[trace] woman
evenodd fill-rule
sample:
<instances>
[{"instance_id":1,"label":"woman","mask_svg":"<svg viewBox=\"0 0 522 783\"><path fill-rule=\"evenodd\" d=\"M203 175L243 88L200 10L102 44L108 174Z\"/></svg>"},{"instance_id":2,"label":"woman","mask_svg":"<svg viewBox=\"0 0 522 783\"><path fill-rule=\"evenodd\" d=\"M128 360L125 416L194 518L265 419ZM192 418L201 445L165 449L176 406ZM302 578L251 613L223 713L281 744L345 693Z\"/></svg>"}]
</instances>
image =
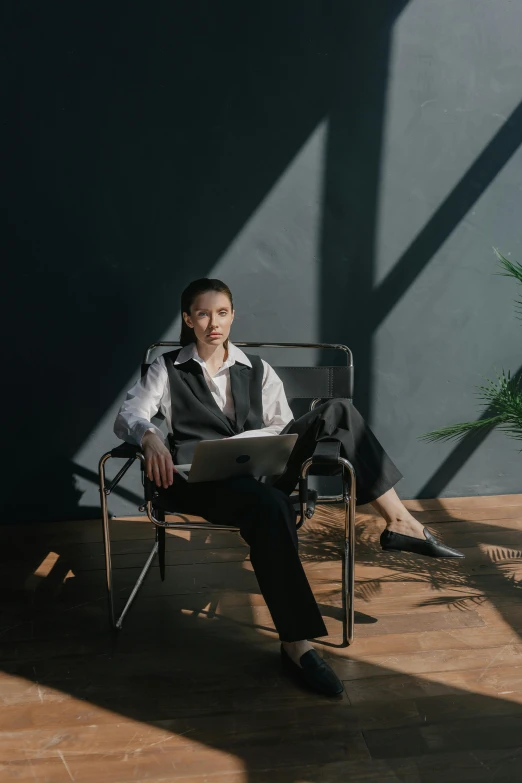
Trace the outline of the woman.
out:
<instances>
[{"instance_id":1,"label":"woman","mask_svg":"<svg viewBox=\"0 0 522 783\"><path fill-rule=\"evenodd\" d=\"M182 324L180 339L182 348L159 357L150 366L145 376L129 391L117 417L114 430L119 438L142 446L145 456L147 477L160 488L162 506L201 515L215 524L238 524L242 537L250 546L251 561L261 590L281 640L281 652L284 665L321 693L332 695L341 693L344 687L332 669L320 657L307 639L328 635L298 555L296 512L288 496L296 487L302 462L312 454L318 439L339 439L342 453L355 467L357 483L356 505L371 503L387 522L380 541L383 549L408 551L435 557L460 557L464 555L439 543L404 507L392 486L403 477L350 401L334 398L294 421L282 383L272 367L259 357L245 354L228 339L234 315L231 290L220 280L205 278L192 282L181 294ZM190 463L197 442L204 439L268 436L286 432L299 434L284 474L270 486L250 477L191 484L176 475L174 464ZM168 430L168 445L150 419L159 411L164 414Z\"/></svg>"}]
</instances>

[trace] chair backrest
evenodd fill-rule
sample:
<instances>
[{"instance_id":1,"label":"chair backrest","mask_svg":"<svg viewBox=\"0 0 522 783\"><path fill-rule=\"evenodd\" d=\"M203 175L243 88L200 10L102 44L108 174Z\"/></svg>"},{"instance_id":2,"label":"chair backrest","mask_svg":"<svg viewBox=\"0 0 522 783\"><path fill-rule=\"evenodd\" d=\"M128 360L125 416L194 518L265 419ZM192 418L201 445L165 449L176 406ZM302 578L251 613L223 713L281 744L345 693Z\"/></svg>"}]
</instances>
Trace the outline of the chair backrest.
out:
<instances>
[{"instance_id":1,"label":"chair backrest","mask_svg":"<svg viewBox=\"0 0 522 783\"><path fill-rule=\"evenodd\" d=\"M345 397L352 400L354 391L354 369L352 352L347 346L340 344L282 343L266 343L242 342L234 340L234 345L241 347L269 348L326 349L341 351L344 359L344 364L340 366L279 366L272 364L273 368L282 380L287 398L291 407L294 400L307 399L312 399L311 408L321 400L337 397ZM151 345L145 353L142 364L142 376L146 372L150 363L150 355L156 348L169 347L175 348L180 346L179 342L161 341Z\"/></svg>"},{"instance_id":2,"label":"chair backrest","mask_svg":"<svg viewBox=\"0 0 522 783\"><path fill-rule=\"evenodd\" d=\"M283 382L287 398L296 399L326 399L336 397L342 397L353 398L353 366L326 366L312 367L272 366Z\"/></svg>"}]
</instances>

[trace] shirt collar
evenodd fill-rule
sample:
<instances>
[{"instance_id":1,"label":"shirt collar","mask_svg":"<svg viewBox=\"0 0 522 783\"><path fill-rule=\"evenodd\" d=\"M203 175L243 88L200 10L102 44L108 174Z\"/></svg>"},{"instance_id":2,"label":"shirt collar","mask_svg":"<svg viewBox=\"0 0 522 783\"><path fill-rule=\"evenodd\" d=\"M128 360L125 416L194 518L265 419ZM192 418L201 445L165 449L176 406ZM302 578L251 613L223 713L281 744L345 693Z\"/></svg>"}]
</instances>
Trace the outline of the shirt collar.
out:
<instances>
[{"instance_id":1,"label":"shirt collar","mask_svg":"<svg viewBox=\"0 0 522 783\"><path fill-rule=\"evenodd\" d=\"M251 368L252 366L251 362L243 351L228 340L228 357L220 369L229 367L235 363L238 362ZM197 351L196 343L190 343L181 349L174 364L181 364L193 359L202 365L205 365L205 361L200 357Z\"/></svg>"}]
</instances>

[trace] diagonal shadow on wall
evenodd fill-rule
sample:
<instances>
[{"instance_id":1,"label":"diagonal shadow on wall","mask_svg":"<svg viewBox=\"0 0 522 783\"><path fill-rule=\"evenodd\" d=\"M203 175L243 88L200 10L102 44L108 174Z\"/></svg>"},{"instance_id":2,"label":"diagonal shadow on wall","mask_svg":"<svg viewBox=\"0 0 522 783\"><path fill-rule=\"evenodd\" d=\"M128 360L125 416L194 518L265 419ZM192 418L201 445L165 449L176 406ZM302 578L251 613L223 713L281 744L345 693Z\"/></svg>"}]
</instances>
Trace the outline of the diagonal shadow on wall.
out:
<instances>
[{"instance_id":1,"label":"diagonal shadow on wall","mask_svg":"<svg viewBox=\"0 0 522 783\"><path fill-rule=\"evenodd\" d=\"M10 443L10 464L19 465L27 461L27 441L18 436L21 425L31 442L31 492L27 492L27 476L14 471L3 520L91 516L97 509L79 509L71 461L139 363L141 348L162 334L177 314L179 294L189 280L207 274L307 138L330 109L337 88L343 51L372 32L367 12L331 2L196 3L124 4L76 6L62 2L44 9L20 2L12 10L9 22L9 100L12 120L8 127L12 151L7 171L9 229L4 235L12 295L5 312L13 336L4 358L16 383L4 438ZM366 100L357 87L355 100Z\"/></svg>"},{"instance_id":2,"label":"diagonal shadow on wall","mask_svg":"<svg viewBox=\"0 0 522 783\"><path fill-rule=\"evenodd\" d=\"M373 331L379 326L454 230L517 150L522 143L522 101L487 145L458 183L394 266L392 270L376 289L368 315Z\"/></svg>"}]
</instances>

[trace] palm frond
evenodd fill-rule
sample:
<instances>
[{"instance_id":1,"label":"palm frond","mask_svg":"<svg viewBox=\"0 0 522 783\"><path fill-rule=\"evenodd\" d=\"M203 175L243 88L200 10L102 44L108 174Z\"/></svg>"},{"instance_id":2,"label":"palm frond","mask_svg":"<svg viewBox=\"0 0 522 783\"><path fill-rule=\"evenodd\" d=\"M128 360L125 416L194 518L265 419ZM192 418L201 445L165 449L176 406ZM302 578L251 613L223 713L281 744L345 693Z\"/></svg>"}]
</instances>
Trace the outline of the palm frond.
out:
<instances>
[{"instance_id":1,"label":"palm frond","mask_svg":"<svg viewBox=\"0 0 522 783\"><path fill-rule=\"evenodd\" d=\"M518 262L512 262L502 255L497 248L493 248L494 251L500 263L500 266L505 270L504 272L492 273L496 275L513 277L522 284L522 264ZM522 298L515 302L515 309L520 315L516 317L522 318Z\"/></svg>"},{"instance_id":2,"label":"palm frond","mask_svg":"<svg viewBox=\"0 0 522 783\"><path fill-rule=\"evenodd\" d=\"M471 432L477 432L484 429L491 429L501 424L503 420L501 416L497 416L484 419L480 419L475 421L455 424L419 435L418 439L428 442L443 440L448 440L461 438Z\"/></svg>"},{"instance_id":3,"label":"palm frond","mask_svg":"<svg viewBox=\"0 0 522 783\"><path fill-rule=\"evenodd\" d=\"M499 274L504 276L508 276L515 277L522 284L522 264L517 261L513 262L506 258L497 248L493 248L494 251L499 261L501 266L505 269L505 272L497 273L493 274Z\"/></svg>"},{"instance_id":4,"label":"palm frond","mask_svg":"<svg viewBox=\"0 0 522 783\"><path fill-rule=\"evenodd\" d=\"M522 439L522 377L512 376L509 370L507 374L502 369L502 375L497 374L497 382L487 379L487 385L478 386L477 394L493 415L470 422L456 424L420 435L419 439L429 442L462 438L467 434L497 427L511 438Z\"/></svg>"}]
</instances>

